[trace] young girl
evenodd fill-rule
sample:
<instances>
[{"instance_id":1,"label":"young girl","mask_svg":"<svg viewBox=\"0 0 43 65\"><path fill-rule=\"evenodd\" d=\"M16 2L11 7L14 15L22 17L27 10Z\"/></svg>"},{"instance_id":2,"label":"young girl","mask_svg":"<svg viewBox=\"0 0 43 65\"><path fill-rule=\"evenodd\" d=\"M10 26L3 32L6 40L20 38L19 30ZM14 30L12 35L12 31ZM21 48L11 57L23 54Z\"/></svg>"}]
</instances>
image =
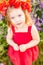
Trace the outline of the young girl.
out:
<instances>
[{"instance_id":1,"label":"young girl","mask_svg":"<svg viewBox=\"0 0 43 65\"><path fill-rule=\"evenodd\" d=\"M7 15L8 23L10 24L10 28L8 25L8 29L7 40L8 44L10 45L8 49L8 54L10 58L10 59L14 65L32 65L32 61L33 61L37 60L39 53L38 48L39 47L35 45L39 45L38 44L40 40L40 38L37 30L34 24L32 24L30 16L26 10L25 12L20 8L18 8L16 9L12 7L13 8L9 8L7 11ZM27 25L27 23L28 23L28 24Z\"/></svg>"},{"instance_id":2,"label":"young girl","mask_svg":"<svg viewBox=\"0 0 43 65\"><path fill-rule=\"evenodd\" d=\"M8 7L6 15L7 17L7 19L8 23L7 21L8 25L8 33L6 37L7 43L9 44L8 51L8 55L11 61L14 65L32 65L32 62L37 60L37 59L39 55L39 53L38 46L37 46L40 40L40 38L37 30L31 19L30 14L28 11L29 10L23 10L21 6L17 8L15 8L12 6L13 7Z\"/></svg>"}]
</instances>

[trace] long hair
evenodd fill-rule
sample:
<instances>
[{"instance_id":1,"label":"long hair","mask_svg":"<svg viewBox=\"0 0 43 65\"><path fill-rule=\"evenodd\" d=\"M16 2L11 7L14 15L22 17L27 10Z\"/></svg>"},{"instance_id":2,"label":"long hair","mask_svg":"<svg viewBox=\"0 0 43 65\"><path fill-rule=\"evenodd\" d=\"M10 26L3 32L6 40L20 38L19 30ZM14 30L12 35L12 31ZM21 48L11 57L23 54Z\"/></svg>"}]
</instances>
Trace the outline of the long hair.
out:
<instances>
[{"instance_id":1,"label":"long hair","mask_svg":"<svg viewBox=\"0 0 43 65\"><path fill-rule=\"evenodd\" d=\"M25 15L25 22L28 26L34 24L29 12L26 10L24 11L23 11ZM11 10L13 7L9 7L7 10L6 15L7 21L7 25L10 26L12 24L10 19L9 18L9 14Z\"/></svg>"},{"instance_id":2,"label":"long hair","mask_svg":"<svg viewBox=\"0 0 43 65\"><path fill-rule=\"evenodd\" d=\"M25 23L29 26L31 26L33 23L34 25L34 23L29 12L26 10L25 12L24 10L25 16L25 20L26 18Z\"/></svg>"}]
</instances>

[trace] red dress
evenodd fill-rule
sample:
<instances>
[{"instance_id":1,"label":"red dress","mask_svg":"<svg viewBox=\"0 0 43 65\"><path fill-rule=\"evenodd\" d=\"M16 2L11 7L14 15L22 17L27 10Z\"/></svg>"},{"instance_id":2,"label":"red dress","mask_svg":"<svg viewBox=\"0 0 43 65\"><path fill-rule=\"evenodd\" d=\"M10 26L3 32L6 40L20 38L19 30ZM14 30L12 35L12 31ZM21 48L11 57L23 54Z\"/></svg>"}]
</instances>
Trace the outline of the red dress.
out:
<instances>
[{"instance_id":1,"label":"red dress","mask_svg":"<svg viewBox=\"0 0 43 65\"><path fill-rule=\"evenodd\" d=\"M32 62L37 60L37 59L39 55L39 53L38 46L35 46L31 48L28 48L25 52L15 51L12 46L9 46L8 49L8 55L11 61L14 65L32 65ZM29 26L28 28L28 32L15 32L13 25L11 28L12 28L13 35L12 40L19 45L28 43L32 40L31 31L32 26Z\"/></svg>"}]
</instances>

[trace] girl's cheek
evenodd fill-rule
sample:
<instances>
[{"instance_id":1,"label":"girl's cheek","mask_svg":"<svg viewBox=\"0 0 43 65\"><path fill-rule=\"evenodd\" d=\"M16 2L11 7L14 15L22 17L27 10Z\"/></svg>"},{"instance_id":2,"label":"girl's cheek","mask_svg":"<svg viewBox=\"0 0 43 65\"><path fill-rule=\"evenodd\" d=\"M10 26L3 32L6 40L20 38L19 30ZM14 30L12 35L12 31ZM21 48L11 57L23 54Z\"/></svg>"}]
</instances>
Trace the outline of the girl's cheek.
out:
<instances>
[{"instance_id":1,"label":"girl's cheek","mask_svg":"<svg viewBox=\"0 0 43 65\"><path fill-rule=\"evenodd\" d=\"M12 19L12 21L11 19L12 24L17 24L17 20Z\"/></svg>"}]
</instances>

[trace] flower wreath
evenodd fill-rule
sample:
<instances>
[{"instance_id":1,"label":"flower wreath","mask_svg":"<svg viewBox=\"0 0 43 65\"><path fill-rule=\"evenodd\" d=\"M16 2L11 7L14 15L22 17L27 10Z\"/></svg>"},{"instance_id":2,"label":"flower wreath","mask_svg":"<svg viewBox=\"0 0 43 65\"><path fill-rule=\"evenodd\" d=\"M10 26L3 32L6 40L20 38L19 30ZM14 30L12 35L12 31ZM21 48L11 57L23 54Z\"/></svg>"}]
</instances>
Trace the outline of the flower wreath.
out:
<instances>
[{"instance_id":1,"label":"flower wreath","mask_svg":"<svg viewBox=\"0 0 43 65\"><path fill-rule=\"evenodd\" d=\"M26 11L31 12L31 4L30 0L25 0L27 1L21 0L11 0L5 1L7 0L4 0L0 1L0 14L1 12L4 17L6 15L6 11L9 6L11 7L14 6L14 8L17 8L21 6L23 10L28 10Z\"/></svg>"}]
</instances>

